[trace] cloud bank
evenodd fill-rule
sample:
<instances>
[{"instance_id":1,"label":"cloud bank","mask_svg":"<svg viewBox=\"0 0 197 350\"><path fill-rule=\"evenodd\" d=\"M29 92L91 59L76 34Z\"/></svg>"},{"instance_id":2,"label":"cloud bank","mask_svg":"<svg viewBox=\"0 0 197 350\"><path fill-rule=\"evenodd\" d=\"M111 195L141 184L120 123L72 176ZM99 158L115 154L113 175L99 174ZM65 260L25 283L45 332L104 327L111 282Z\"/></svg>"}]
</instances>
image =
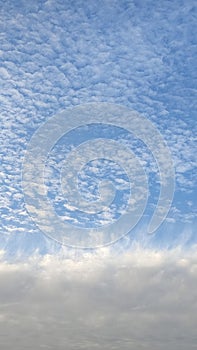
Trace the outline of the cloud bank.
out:
<instances>
[{"instance_id":1,"label":"cloud bank","mask_svg":"<svg viewBox=\"0 0 197 350\"><path fill-rule=\"evenodd\" d=\"M4 261L0 265L0 332L1 346L3 350L14 349L48 349L55 350L71 349L142 350L176 350L195 349L197 339L196 335L197 311L196 293L197 283L197 256L195 252L188 254L176 251L166 252L159 252L137 249L135 252L112 256L107 249L102 249L95 255L88 253L82 258L74 257L64 259L48 255L41 258L35 257L25 263L9 264Z\"/></svg>"}]
</instances>

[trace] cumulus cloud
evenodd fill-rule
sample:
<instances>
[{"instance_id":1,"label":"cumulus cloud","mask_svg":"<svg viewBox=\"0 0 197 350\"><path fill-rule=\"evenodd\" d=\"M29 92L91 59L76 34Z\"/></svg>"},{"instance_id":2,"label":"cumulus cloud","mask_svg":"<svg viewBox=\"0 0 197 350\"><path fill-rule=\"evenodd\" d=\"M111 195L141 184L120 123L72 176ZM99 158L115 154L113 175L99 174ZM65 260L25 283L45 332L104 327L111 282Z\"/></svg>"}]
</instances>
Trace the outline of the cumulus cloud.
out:
<instances>
[{"instance_id":1,"label":"cumulus cloud","mask_svg":"<svg viewBox=\"0 0 197 350\"><path fill-rule=\"evenodd\" d=\"M33 133L46 121L62 109L89 102L112 102L126 106L139 112L155 123L170 147L176 169L176 182L178 193L170 219L193 222L196 215L195 194L191 194L195 187L195 169L196 165L195 148L195 121L194 112L195 90L193 85L195 70L195 43L194 32L195 18L193 9L195 0L184 1L181 7L178 0L170 4L163 1L146 3L142 1L87 1L42 0L31 2L20 1L20 6L12 1L6 1L1 5L2 41L0 51L1 67L0 71L1 89L1 139L0 137L2 162L1 177L1 218L0 229L2 235L21 231L39 233L24 208L24 201L20 186L22 165L25 150ZM150 155L130 139L128 143L144 164L146 172L152 171ZM189 208L182 201L183 191L186 198L191 204ZM5 246L0 238L0 247ZM55 183L51 187L56 191Z\"/></svg>"},{"instance_id":2,"label":"cumulus cloud","mask_svg":"<svg viewBox=\"0 0 197 350\"><path fill-rule=\"evenodd\" d=\"M71 349L142 350L176 350L195 349L197 339L196 335L197 309L196 297L197 279L197 255L193 252L183 253L178 251L160 252L138 249L132 252L114 256L105 248L94 255L89 253L80 258L76 255L66 259L55 256L35 257L24 263L10 264L3 261L0 265L0 281L1 285L0 294L0 332L1 346L3 350L17 349L48 349L55 350Z\"/></svg>"},{"instance_id":3,"label":"cumulus cloud","mask_svg":"<svg viewBox=\"0 0 197 350\"><path fill-rule=\"evenodd\" d=\"M34 350L38 349L77 350L165 350L196 350L196 318L197 253L176 251L158 252L146 250L149 246L171 248L179 245L186 248L197 243L195 222L196 214L195 174L196 170L196 120L194 104L196 100L194 85L195 73L195 52L196 46L194 0L168 2L162 1L104 1L70 1L60 0L18 1L7 0L2 2L0 17L2 40L0 51L1 66L0 71L1 88L0 119L1 126L0 153L2 158L0 173L1 191L0 198L1 212L0 232L0 347L4 350ZM26 210L21 185L21 173L25 151L31 137L40 126L59 111L88 102L110 102L126 106L142 114L154 123L170 147L176 171L176 188L175 199L168 218L159 234L151 237L146 234L146 230L140 228L110 249L102 249L95 253L76 252L47 238L37 229ZM151 154L144 145L130 135L119 133L116 139L132 149L150 177L149 181L152 206L158 191L157 170ZM59 152L58 148L52 151L51 166L48 180L52 199L61 199L58 189L59 181L55 178L66 153L75 146L72 142ZM90 173L81 175L84 182L89 175L89 187L84 187L84 194L92 186L93 172L97 175L103 168L97 164ZM100 222L114 219L107 213L104 218L99 216ZM144 249L132 249L139 240ZM63 203L69 211L73 211L72 203ZM133 252L117 254L117 253L130 247ZM117 174L111 169L111 177L117 182ZM112 216L117 214L117 208L113 207ZM27 261L14 262L17 257ZM41 257L35 254L52 254Z\"/></svg>"}]
</instances>

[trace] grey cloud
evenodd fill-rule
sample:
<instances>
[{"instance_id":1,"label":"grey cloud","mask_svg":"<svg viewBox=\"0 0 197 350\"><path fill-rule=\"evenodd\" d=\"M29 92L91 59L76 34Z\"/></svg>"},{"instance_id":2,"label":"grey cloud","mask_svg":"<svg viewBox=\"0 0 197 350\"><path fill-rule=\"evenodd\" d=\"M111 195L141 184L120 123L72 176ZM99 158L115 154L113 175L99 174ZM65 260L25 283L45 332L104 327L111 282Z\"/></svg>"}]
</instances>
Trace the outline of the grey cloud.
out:
<instances>
[{"instance_id":1,"label":"grey cloud","mask_svg":"<svg viewBox=\"0 0 197 350\"><path fill-rule=\"evenodd\" d=\"M197 318L196 314L197 260L196 252L187 256L177 252L155 252L138 249L134 252L112 257L106 249L102 249L99 254L95 255L88 254L80 259L73 258L65 259L49 256L31 259L28 263L7 264L1 262L0 269L0 281L1 285L0 294L0 341L2 350L15 349L55 349L59 350L68 349L100 349L112 350L116 349L131 350L167 350L186 349L191 350L196 348L196 326Z\"/></svg>"}]
</instances>

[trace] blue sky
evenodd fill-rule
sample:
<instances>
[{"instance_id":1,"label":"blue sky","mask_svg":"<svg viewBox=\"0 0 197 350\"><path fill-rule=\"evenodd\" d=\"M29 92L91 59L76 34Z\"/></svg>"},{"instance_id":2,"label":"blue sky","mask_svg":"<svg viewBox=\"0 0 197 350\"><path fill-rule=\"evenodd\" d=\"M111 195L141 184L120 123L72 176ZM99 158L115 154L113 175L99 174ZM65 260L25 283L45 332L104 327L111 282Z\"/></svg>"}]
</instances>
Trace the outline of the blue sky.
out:
<instances>
[{"instance_id":1,"label":"blue sky","mask_svg":"<svg viewBox=\"0 0 197 350\"><path fill-rule=\"evenodd\" d=\"M0 0L0 171L0 347L4 350L42 349L117 350L195 350L197 341L196 334L197 315L196 302L197 260L196 250L197 242L196 138L197 134L196 109L196 2L192 0L75 0ZM150 235L149 226L155 212L159 228ZM109 244L96 249L90 249L92 236L95 242ZM60 244L73 242L76 237L81 249ZM84 232L90 232L85 243ZM139 221L129 230L139 215Z\"/></svg>"},{"instance_id":2,"label":"blue sky","mask_svg":"<svg viewBox=\"0 0 197 350\"><path fill-rule=\"evenodd\" d=\"M26 148L35 131L44 123L60 111L76 106L94 102L107 102L124 106L139 113L149 119L161 133L171 152L176 174L176 184L173 203L166 221L154 237L147 237L145 224L129 237L119 243L124 246L132 245L133 241L164 247L170 247L176 245L190 245L196 243L196 121L195 110L196 92L195 88L196 68L195 52L196 48L195 36L196 14L194 1L120 1L73 1L19 1L7 1L1 5L1 66L0 70L1 84L1 197L1 233L0 246L9 252L22 249L31 252L37 249L43 252L61 248L47 239L36 227L27 213L21 186L21 177L22 165ZM63 208L57 206L55 199L58 195L58 171L57 167L66 152L88 138L101 137L112 138L123 142L135 152L143 164L149 176L150 195L149 201L156 206L156 194L158 195L158 184L154 161L149 150L131 135L115 128L100 127L100 131L92 125L89 130L81 128L66 137L54 146L47 167L53 169L48 181L48 189L57 211L69 220L69 215L75 216L75 222L79 224L80 218L70 212L63 213ZM86 190L95 177L87 167L81 187L81 192L87 192L88 197L96 195ZM102 165L96 164L101 177L116 181L117 175L107 173L112 164L101 174ZM123 193L119 192L119 204L118 199L112 217L118 215L118 210L124 202ZM151 216L151 205L147 214ZM58 198L59 204L65 198Z\"/></svg>"}]
</instances>

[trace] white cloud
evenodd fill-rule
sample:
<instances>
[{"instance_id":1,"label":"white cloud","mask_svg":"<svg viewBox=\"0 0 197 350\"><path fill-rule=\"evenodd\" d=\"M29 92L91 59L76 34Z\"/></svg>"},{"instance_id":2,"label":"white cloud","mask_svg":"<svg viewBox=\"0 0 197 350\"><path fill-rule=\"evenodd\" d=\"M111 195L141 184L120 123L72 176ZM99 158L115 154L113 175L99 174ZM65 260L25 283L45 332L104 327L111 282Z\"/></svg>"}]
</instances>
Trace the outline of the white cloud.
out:
<instances>
[{"instance_id":1,"label":"white cloud","mask_svg":"<svg viewBox=\"0 0 197 350\"><path fill-rule=\"evenodd\" d=\"M132 252L121 255L111 256L107 248L94 255L88 253L78 259L76 255L66 259L50 256L31 258L30 262L11 264L3 262L0 265L0 301L0 332L1 346L4 350L13 349L59 349L70 349L143 350L186 350L196 349L196 339L197 305L196 301L197 275L197 255L193 252L183 253L179 251L159 252L137 249Z\"/></svg>"},{"instance_id":2,"label":"white cloud","mask_svg":"<svg viewBox=\"0 0 197 350\"><path fill-rule=\"evenodd\" d=\"M194 131L192 124L192 117L188 118L192 109L195 91L190 84L193 80L192 63L195 56L192 36L194 19L192 12L193 0L181 7L176 2L164 5L159 2L153 6L136 1L130 2L113 1L113 7L104 1L100 2L89 1L84 5L81 1L75 3L51 0L39 3L21 1L19 6L8 1L2 5L2 43L0 52L2 65L0 73L1 83L1 150L7 155L4 159L4 179L7 183L3 200L11 209L14 217L18 216L23 201L14 202L13 188L20 192L21 161L25 149L33 132L52 115L63 108L94 101L104 101L122 104L138 111L154 121L166 139L173 153L177 174L177 185L184 191L195 188L194 176L187 173L195 170L195 149ZM3 233L10 223L10 214L3 228ZM178 219L183 217L182 211ZM30 223L27 216L26 223Z\"/></svg>"}]
</instances>

